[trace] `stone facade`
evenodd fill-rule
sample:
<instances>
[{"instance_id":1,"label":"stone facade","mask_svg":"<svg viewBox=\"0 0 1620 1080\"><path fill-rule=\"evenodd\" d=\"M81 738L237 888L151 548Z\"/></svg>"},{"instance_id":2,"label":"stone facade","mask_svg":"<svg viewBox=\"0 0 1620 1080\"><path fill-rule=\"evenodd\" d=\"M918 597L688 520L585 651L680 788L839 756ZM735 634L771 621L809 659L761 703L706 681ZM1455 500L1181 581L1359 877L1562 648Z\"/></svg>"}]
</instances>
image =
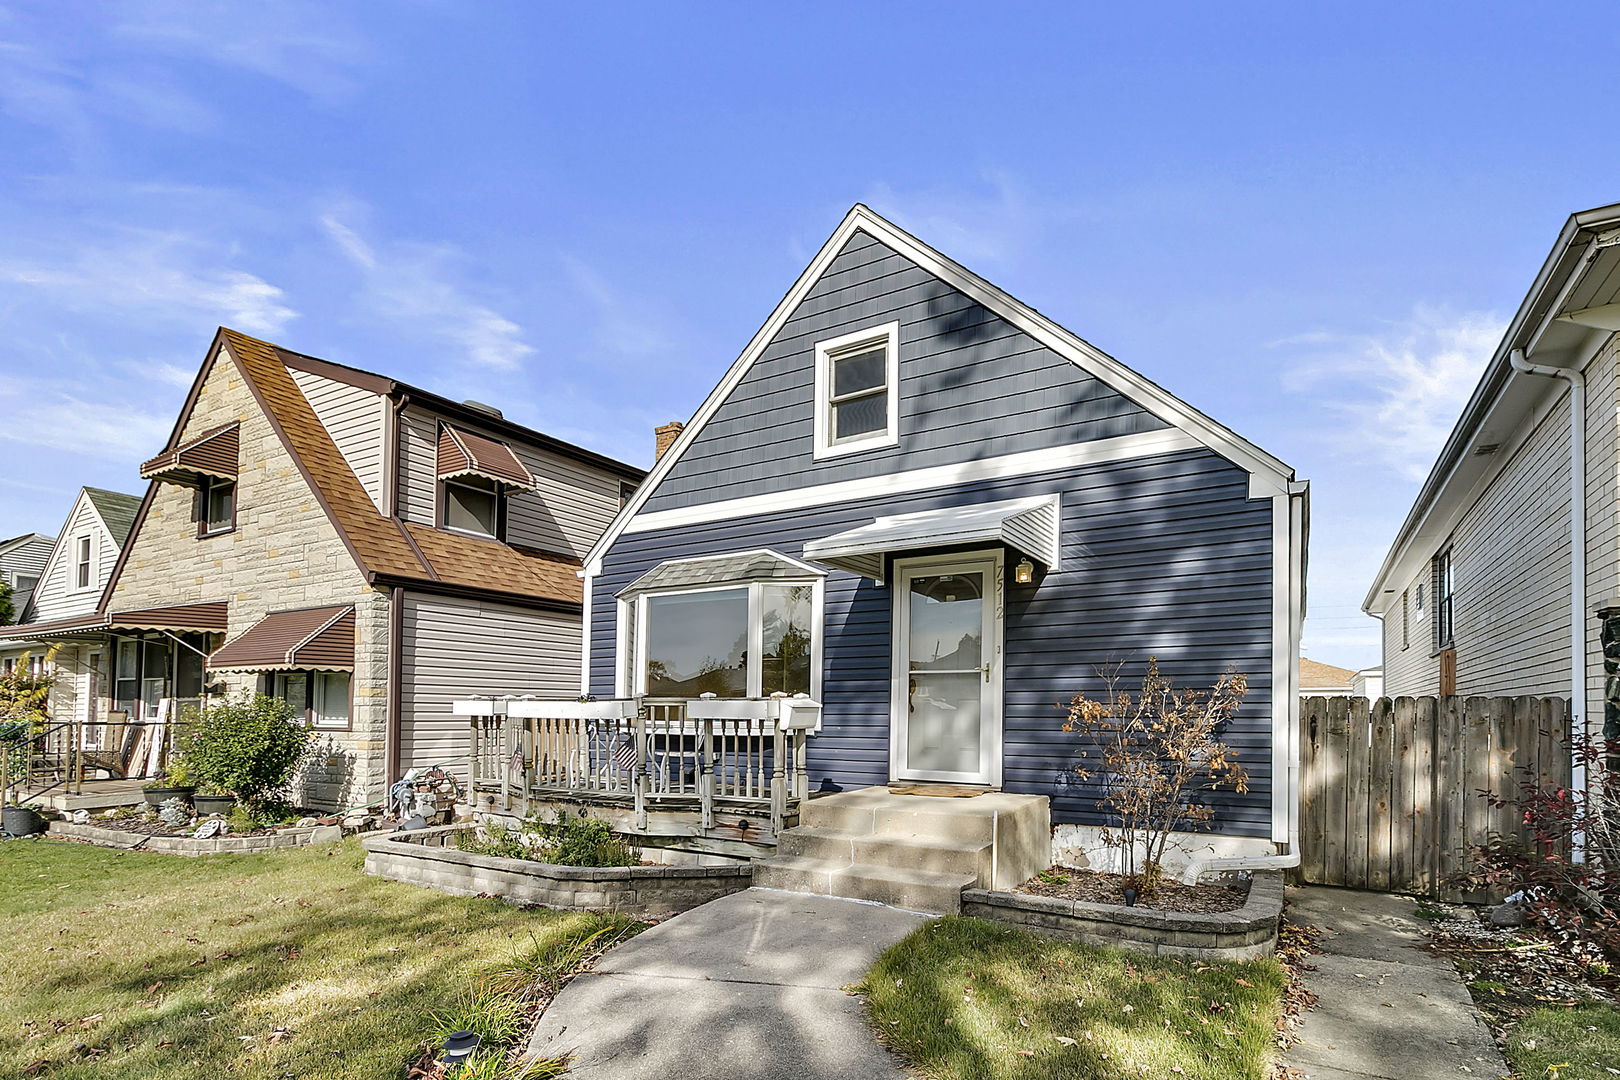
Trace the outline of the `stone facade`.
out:
<instances>
[{"instance_id":1,"label":"stone facade","mask_svg":"<svg viewBox=\"0 0 1620 1080\"><path fill-rule=\"evenodd\" d=\"M1158 911L1143 907L1130 907L1011 892L969 889L962 895L962 914L993 921L1053 937L1171 957L1229 961L1247 960L1274 952L1284 895L1282 874L1273 871L1254 874L1246 903L1234 911L1200 914Z\"/></svg>"},{"instance_id":2,"label":"stone facade","mask_svg":"<svg viewBox=\"0 0 1620 1080\"><path fill-rule=\"evenodd\" d=\"M269 612L331 604L355 604L357 629L351 730L321 732L315 750L298 783L297 801L309 806L330 808L358 804L381 796L384 780L388 669L388 590L367 587L356 563L252 393L228 350L222 346L180 435L183 440L230 421L241 423L235 530L217 536L197 538L191 488L158 483L143 523L130 539L128 557L107 605L112 611L229 600L228 638L243 632ZM259 687L258 674L240 673L219 676L232 695Z\"/></svg>"},{"instance_id":3,"label":"stone facade","mask_svg":"<svg viewBox=\"0 0 1620 1080\"><path fill-rule=\"evenodd\" d=\"M705 866L647 865L599 868L563 866L471 853L449 846L457 833L472 828L468 825L454 825L402 833L375 834L364 839L366 873L464 896L493 895L511 902L563 909L624 911L642 917L659 917L683 911L751 886L752 866L745 862Z\"/></svg>"}]
</instances>

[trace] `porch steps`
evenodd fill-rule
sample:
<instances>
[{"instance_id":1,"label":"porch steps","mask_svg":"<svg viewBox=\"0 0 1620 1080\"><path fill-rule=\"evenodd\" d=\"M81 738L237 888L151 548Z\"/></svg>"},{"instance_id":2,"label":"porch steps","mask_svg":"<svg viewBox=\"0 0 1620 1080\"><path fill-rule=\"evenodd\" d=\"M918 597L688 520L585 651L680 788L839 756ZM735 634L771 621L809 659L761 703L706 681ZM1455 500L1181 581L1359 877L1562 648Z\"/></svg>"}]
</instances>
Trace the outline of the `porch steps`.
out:
<instances>
[{"instance_id":1,"label":"porch steps","mask_svg":"<svg viewBox=\"0 0 1620 1080\"><path fill-rule=\"evenodd\" d=\"M812 799L801 804L800 825L781 833L776 856L755 861L755 886L864 900L916 911L950 914L960 910L960 892L965 888L1011 888L1050 864L1049 812L1046 797L991 792L972 798L938 798L894 794L886 788L871 788Z\"/></svg>"}]
</instances>

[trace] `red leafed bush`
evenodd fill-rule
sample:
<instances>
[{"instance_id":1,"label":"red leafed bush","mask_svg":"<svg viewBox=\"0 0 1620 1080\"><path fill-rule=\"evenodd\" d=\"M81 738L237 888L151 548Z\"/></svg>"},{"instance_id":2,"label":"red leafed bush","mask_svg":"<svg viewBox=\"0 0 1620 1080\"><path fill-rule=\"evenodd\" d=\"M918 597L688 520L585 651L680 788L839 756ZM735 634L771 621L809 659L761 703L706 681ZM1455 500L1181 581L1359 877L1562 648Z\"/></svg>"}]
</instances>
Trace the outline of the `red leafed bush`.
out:
<instances>
[{"instance_id":1,"label":"red leafed bush","mask_svg":"<svg viewBox=\"0 0 1620 1080\"><path fill-rule=\"evenodd\" d=\"M1473 868L1458 879L1461 885L1509 894L1521 890L1532 920L1566 941L1601 953L1608 964L1620 964L1620 769L1615 768L1620 741L1603 741L1580 735L1571 740L1572 760L1586 768L1585 792L1532 777L1522 780L1515 794L1483 793L1494 807L1512 807L1523 816L1524 836L1493 836L1488 843L1473 850Z\"/></svg>"}]
</instances>

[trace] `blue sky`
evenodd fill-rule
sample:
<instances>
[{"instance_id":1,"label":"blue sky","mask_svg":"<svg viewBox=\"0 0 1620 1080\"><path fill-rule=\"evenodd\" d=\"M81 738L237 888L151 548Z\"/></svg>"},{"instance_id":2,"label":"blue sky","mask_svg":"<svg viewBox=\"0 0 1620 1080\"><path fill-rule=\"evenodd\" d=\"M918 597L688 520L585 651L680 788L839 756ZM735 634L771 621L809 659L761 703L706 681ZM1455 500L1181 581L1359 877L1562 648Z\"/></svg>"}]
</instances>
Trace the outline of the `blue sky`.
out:
<instances>
[{"instance_id":1,"label":"blue sky","mask_svg":"<svg viewBox=\"0 0 1620 1080\"><path fill-rule=\"evenodd\" d=\"M862 200L1294 465L1315 487L1308 656L1353 667L1377 661L1376 625L1357 614L1360 597L1433 454L1567 212L1620 199L1616 140L1600 137L1604 7L1209 5L313 3L0 3L0 534L57 530L80 483L136 492L136 464L160 447L216 324L225 323L294 348L503 407L514 420L646 464L656 423L689 415L851 203Z\"/></svg>"}]
</instances>

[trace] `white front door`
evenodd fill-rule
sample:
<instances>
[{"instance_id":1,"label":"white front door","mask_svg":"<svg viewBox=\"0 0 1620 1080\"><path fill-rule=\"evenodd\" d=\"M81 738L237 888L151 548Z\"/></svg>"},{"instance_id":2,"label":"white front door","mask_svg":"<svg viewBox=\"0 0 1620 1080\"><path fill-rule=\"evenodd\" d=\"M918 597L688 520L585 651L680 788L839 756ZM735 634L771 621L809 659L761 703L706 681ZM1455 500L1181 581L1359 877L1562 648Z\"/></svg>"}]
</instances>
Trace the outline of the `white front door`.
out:
<instances>
[{"instance_id":1,"label":"white front door","mask_svg":"<svg viewBox=\"0 0 1620 1080\"><path fill-rule=\"evenodd\" d=\"M980 555L921 558L897 561L895 574L894 655L891 725L891 777L1000 786L1001 694L1003 567L999 552Z\"/></svg>"}]
</instances>

